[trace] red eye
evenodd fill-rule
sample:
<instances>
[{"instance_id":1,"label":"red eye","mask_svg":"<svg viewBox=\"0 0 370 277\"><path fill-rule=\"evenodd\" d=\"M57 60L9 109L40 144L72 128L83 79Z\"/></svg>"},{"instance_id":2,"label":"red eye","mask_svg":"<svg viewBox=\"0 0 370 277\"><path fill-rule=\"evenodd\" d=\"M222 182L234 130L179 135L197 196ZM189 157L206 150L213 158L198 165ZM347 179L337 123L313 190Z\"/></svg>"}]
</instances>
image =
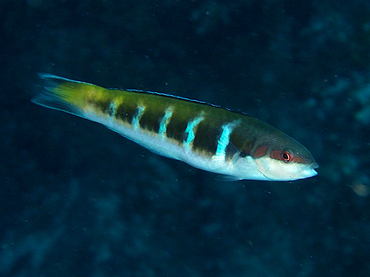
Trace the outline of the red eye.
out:
<instances>
[{"instance_id":1,"label":"red eye","mask_svg":"<svg viewBox=\"0 0 370 277\"><path fill-rule=\"evenodd\" d=\"M292 154L289 150L285 150L281 152L281 160L285 162L286 163L288 163L292 161L293 157L293 152Z\"/></svg>"}]
</instances>

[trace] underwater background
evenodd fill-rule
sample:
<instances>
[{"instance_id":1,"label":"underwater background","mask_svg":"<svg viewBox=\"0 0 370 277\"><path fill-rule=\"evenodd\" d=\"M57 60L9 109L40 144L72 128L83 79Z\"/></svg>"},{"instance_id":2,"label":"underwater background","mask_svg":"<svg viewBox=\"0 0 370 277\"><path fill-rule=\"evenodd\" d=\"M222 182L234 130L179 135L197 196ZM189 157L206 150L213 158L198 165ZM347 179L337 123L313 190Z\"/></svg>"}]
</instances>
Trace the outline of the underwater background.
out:
<instances>
[{"instance_id":1,"label":"underwater background","mask_svg":"<svg viewBox=\"0 0 370 277\"><path fill-rule=\"evenodd\" d=\"M370 2L366 1L220 0L155 1L69 0L1 0L0 5L1 38L0 135L0 276L340 276L370 276L370 139ZM99 125L73 116L34 105L30 100L41 88L37 72L50 73L107 87L132 88L163 92L208 102L245 112L274 126L295 138L309 149L320 166L316 177L293 182L273 182L251 181L224 182L216 175L195 169L183 163L161 157Z\"/></svg>"}]
</instances>

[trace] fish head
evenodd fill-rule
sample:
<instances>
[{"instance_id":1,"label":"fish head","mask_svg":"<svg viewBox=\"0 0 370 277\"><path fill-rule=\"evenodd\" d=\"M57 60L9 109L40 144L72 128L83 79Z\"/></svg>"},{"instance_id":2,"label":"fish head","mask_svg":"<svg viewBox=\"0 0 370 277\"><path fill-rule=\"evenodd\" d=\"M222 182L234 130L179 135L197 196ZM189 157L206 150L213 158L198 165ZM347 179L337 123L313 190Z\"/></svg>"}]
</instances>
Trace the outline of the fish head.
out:
<instances>
[{"instance_id":1,"label":"fish head","mask_svg":"<svg viewBox=\"0 0 370 277\"><path fill-rule=\"evenodd\" d=\"M268 139L264 141L254 150L253 157L259 171L269 180L282 181L290 181L312 177L318 174L315 169L319 167L318 166L310 152L301 144L292 138L284 134L279 137L275 137L271 140Z\"/></svg>"}]
</instances>

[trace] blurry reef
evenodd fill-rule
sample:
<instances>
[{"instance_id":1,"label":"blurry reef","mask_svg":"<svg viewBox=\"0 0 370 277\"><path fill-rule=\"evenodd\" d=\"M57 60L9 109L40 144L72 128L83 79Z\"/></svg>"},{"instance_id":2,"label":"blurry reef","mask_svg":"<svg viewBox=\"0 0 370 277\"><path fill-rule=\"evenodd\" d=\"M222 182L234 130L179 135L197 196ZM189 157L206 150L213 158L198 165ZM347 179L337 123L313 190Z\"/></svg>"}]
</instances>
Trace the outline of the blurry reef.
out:
<instances>
[{"instance_id":1,"label":"blurry reef","mask_svg":"<svg viewBox=\"0 0 370 277\"><path fill-rule=\"evenodd\" d=\"M196 0L132 1L2 0L0 4L1 29L0 144L0 276L7 276L336 276L370 276L370 153L370 1L292 1L264 0L207 1ZM209 102L245 112L271 124L295 138L307 147L320 165L318 177L294 182L222 182L217 176L156 155L97 124L31 104L30 99L39 89L38 72L50 73L107 87L132 88L164 92Z\"/></svg>"}]
</instances>

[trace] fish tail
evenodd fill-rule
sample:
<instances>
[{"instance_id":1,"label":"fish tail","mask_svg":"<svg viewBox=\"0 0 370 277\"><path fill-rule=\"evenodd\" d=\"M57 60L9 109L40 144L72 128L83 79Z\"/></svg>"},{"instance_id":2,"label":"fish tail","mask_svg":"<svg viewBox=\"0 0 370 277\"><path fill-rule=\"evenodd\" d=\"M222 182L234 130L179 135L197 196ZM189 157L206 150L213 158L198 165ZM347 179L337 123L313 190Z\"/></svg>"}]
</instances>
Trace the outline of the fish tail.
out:
<instances>
[{"instance_id":1,"label":"fish tail","mask_svg":"<svg viewBox=\"0 0 370 277\"><path fill-rule=\"evenodd\" d=\"M50 74L40 73L39 75L41 79L45 82L42 92L34 97L31 101L36 104L53 109L58 110L77 115L81 115L82 110L88 99L88 96L101 90L103 90L103 88L84 82L76 81L65 78Z\"/></svg>"}]
</instances>

